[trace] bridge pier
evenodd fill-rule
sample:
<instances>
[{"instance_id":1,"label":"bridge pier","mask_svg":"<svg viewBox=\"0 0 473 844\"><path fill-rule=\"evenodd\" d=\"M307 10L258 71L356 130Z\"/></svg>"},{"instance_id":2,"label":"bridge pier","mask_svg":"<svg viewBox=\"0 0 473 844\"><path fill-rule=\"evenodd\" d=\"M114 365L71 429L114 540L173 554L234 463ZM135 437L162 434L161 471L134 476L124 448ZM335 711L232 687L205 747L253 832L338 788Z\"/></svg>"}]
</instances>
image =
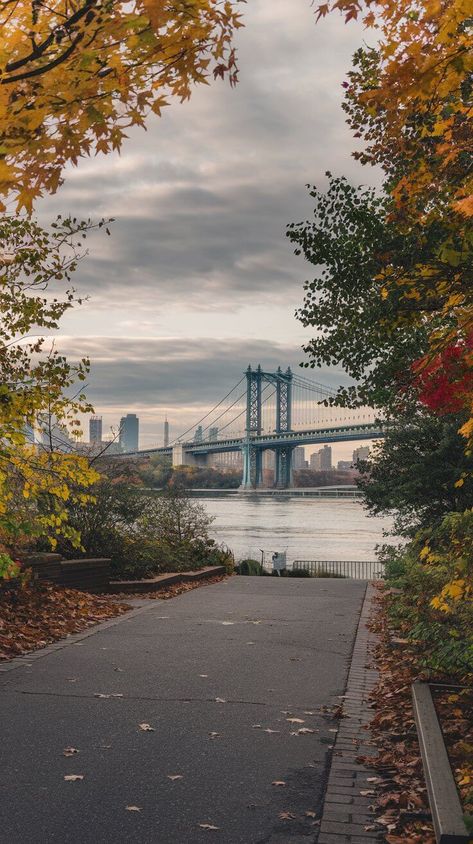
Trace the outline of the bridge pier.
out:
<instances>
[{"instance_id":1,"label":"bridge pier","mask_svg":"<svg viewBox=\"0 0 473 844\"><path fill-rule=\"evenodd\" d=\"M290 446L286 446L275 449L275 468L274 487L282 489L293 488L293 455L294 447Z\"/></svg>"},{"instance_id":2,"label":"bridge pier","mask_svg":"<svg viewBox=\"0 0 473 844\"><path fill-rule=\"evenodd\" d=\"M207 464L207 459L208 455L206 453L200 454L193 454L185 449L185 445L181 443L178 443L172 447L172 467L185 466L190 466L205 467Z\"/></svg>"}]
</instances>

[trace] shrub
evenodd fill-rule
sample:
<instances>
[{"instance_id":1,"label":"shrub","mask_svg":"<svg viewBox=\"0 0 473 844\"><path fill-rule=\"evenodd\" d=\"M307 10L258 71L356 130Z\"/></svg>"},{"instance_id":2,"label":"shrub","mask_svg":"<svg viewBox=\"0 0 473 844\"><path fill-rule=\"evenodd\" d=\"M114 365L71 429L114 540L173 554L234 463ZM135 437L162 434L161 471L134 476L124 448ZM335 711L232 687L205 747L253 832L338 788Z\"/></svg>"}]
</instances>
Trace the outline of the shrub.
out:
<instances>
[{"instance_id":1,"label":"shrub","mask_svg":"<svg viewBox=\"0 0 473 844\"><path fill-rule=\"evenodd\" d=\"M251 576L261 576L266 574L266 573L262 565L257 561L253 559L249 558L241 561L236 568L236 572L240 575Z\"/></svg>"},{"instance_id":2,"label":"shrub","mask_svg":"<svg viewBox=\"0 0 473 844\"><path fill-rule=\"evenodd\" d=\"M401 628L406 635L422 644L421 666L433 672L468 681L473 675L473 585L473 512L469 510L464 513L451 513L435 528L418 532L414 540L407 545L404 550L393 549L392 566L387 575L389 584L401 587L403 593L392 597L389 611L393 623Z\"/></svg>"},{"instance_id":3,"label":"shrub","mask_svg":"<svg viewBox=\"0 0 473 844\"><path fill-rule=\"evenodd\" d=\"M112 561L112 573L117 578L144 578L168 571L194 570L209 565L224 565L231 572L233 560L228 549L221 548L208 536L212 519L201 504L189 498L181 488L168 489L163 495L146 495L137 483L133 466L123 466L122 461L110 461L104 468L100 480L92 489L93 499L80 507L73 503L68 509L69 521L81 534L82 555L110 557ZM78 550L62 539L57 549L67 557L76 557Z\"/></svg>"}]
</instances>

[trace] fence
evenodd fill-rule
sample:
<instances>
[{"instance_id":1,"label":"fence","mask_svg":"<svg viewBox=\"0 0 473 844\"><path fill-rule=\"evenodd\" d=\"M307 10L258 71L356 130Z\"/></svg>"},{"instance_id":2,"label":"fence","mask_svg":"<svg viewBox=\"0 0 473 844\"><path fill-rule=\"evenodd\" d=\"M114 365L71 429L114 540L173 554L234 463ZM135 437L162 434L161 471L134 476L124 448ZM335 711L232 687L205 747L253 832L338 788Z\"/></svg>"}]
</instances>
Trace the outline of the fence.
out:
<instances>
[{"instance_id":1,"label":"fence","mask_svg":"<svg viewBox=\"0 0 473 844\"><path fill-rule=\"evenodd\" d=\"M366 580L379 579L384 576L384 565L376 561L326 561L304 560L293 560L292 569L305 569L315 576L341 577L360 580Z\"/></svg>"}]
</instances>

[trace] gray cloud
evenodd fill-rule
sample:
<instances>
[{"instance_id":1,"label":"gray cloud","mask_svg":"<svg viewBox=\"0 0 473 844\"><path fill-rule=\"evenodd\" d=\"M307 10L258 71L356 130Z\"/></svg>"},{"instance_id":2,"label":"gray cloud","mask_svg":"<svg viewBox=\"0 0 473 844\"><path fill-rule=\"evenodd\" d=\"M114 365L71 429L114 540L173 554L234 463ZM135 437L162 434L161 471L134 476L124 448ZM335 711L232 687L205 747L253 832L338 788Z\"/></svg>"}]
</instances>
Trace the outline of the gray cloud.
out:
<instances>
[{"instance_id":1,"label":"gray cloud","mask_svg":"<svg viewBox=\"0 0 473 844\"><path fill-rule=\"evenodd\" d=\"M235 91L220 83L196 91L190 103L174 103L161 119L150 118L148 133L133 129L120 157L113 155L83 162L71 169L57 197L46 199L40 209L43 215L72 208L75 215L116 216L111 241L95 237L91 241L91 254L77 273L79 290L92 295L95 307L108 307L112 295L118 302L132 292L137 302L179 303L185 300L200 308L222 308L243 302L250 292L254 302L270 302L271 296L295 292L305 275L301 264L295 260L284 232L288 222L310 216L310 206L304 186L308 181L323 184L325 169L341 170L355 176L359 168L348 154L353 145L341 111L341 81L360 36L358 27L346 27L335 17L316 27L309 0L297 0L289 10L286 0L255 0L244 10L247 26L239 37L241 80Z\"/></svg>"}]
</instances>

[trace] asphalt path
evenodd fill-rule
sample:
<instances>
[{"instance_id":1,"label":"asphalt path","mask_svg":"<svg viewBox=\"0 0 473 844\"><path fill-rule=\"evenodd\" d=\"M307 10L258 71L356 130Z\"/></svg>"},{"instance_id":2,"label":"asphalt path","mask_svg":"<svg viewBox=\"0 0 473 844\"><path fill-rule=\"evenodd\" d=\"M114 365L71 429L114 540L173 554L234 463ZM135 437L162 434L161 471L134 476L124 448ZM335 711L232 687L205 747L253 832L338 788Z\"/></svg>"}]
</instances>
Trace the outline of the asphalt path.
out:
<instances>
[{"instance_id":1,"label":"asphalt path","mask_svg":"<svg viewBox=\"0 0 473 844\"><path fill-rule=\"evenodd\" d=\"M317 825L336 724L325 710L340 703L366 584L345 580L235 577L218 584L203 587L166 601L150 601L142 612L55 651L0 676L0 844L135 844L191 844L210 841L222 844L302 844L316 841ZM65 757L66 747L79 751ZM65 780L75 774L83 779Z\"/></svg>"}]
</instances>

